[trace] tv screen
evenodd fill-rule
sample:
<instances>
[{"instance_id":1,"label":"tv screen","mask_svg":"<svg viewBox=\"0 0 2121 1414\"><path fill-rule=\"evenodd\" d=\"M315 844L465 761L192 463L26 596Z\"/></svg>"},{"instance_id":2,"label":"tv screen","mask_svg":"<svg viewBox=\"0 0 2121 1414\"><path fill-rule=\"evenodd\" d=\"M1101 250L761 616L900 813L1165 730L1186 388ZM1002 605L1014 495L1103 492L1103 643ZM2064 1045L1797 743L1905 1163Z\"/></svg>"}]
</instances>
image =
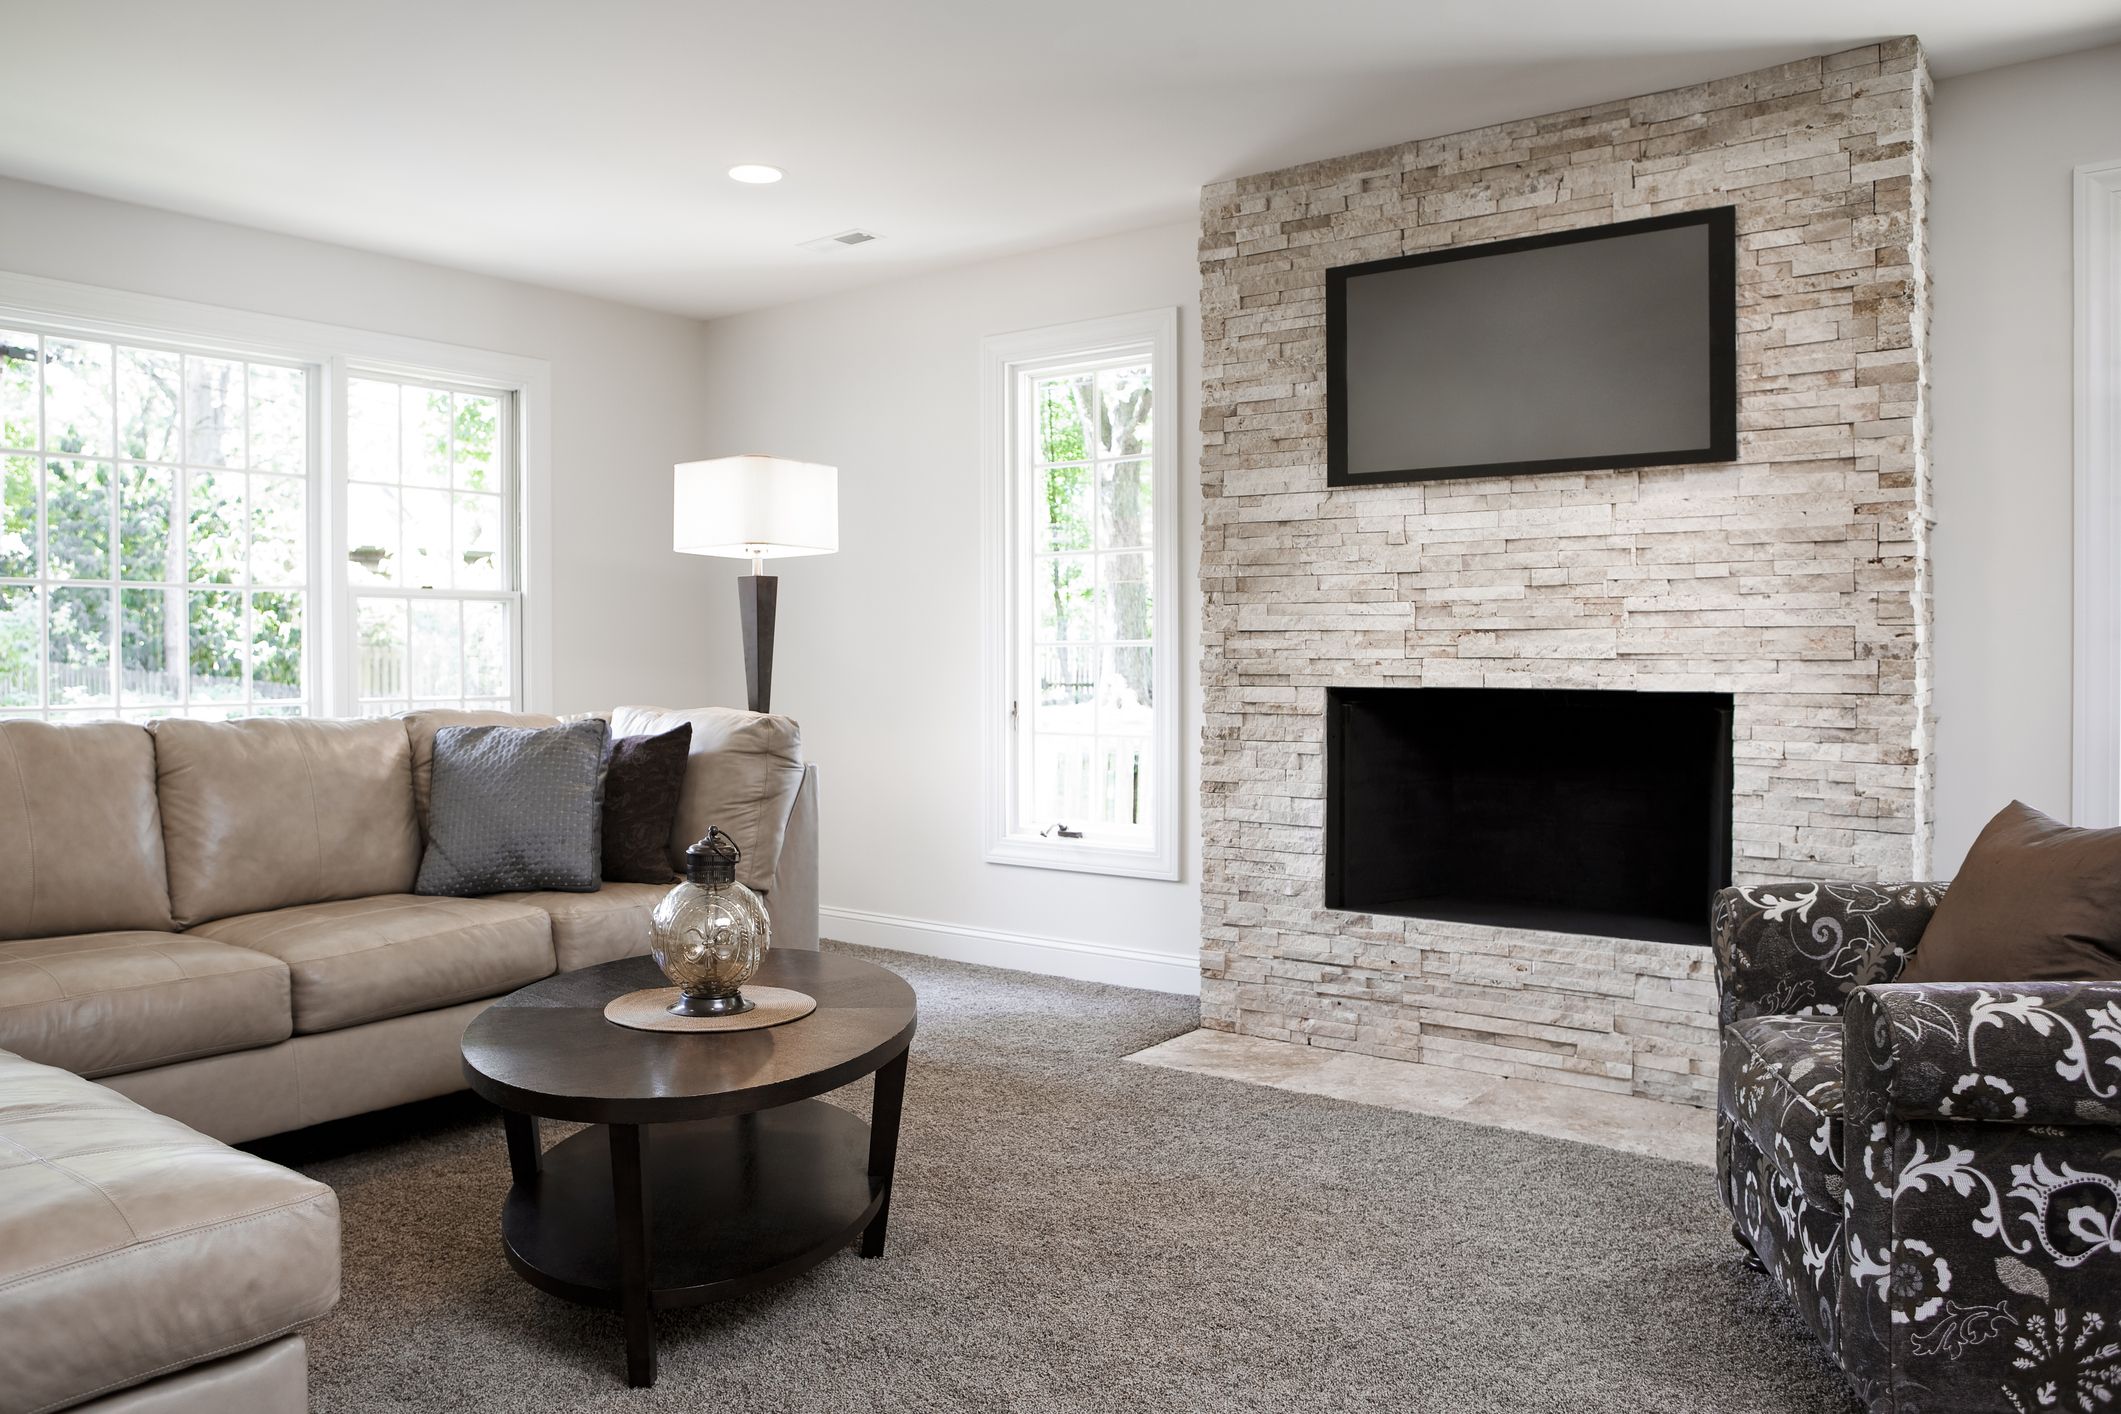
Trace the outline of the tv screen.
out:
<instances>
[{"instance_id":1,"label":"tv screen","mask_svg":"<svg viewBox=\"0 0 2121 1414\"><path fill-rule=\"evenodd\" d=\"M1735 257L1734 212L1728 207L1381 260L1327 272L1329 484L1347 485L1735 460L1736 454Z\"/></svg>"}]
</instances>

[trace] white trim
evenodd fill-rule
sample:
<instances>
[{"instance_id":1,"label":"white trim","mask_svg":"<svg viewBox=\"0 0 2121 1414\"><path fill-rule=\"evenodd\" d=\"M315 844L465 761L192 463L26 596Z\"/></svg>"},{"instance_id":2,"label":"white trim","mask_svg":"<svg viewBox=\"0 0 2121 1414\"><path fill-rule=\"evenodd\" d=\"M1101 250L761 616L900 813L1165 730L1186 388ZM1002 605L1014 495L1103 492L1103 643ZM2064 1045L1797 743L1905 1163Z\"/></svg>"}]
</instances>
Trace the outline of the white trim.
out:
<instances>
[{"instance_id":1,"label":"white trim","mask_svg":"<svg viewBox=\"0 0 2121 1414\"><path fill-rule=\"evenodd\" d=\"M352 695L353 647L356 636L343 572L333 571L346 563L346 530L343 499L327 488L334 474L330 469L346 465L345 418L339 415L344 401L344 362L333 357L316 368L310 446L319 449L322 460L312 501L313 541L323 559L314 576L316 583L312 663L317 664L322 712L338 713L342 699Z\"/></svg>"},{"instance_id":2,"label":"white trim","mask_svg":"<svg viewBox=\"0 0 2121 1414\"><path fill-rule=\"evenodd\" d=\"M332 485L346 448L333 429L348 363L407 378L476 385L515 393L520 453L522 562L520 571L523 704L528 711L550 711L553 701L551 583L552 568L550 396L551 368L545 360L0 270L0 321L62 322L81 331L214 351L225 343L247 353L302 363L324 371L325 485ZM311 697L321 710L338 711L336 692L347 665L336 660ZM343 556L343 529L329 510L323 540ZM346 639L335 619L326 621L327 634ZM333 605L327 595L324 613L344 612L347 600ZM333 577L327 568L323 582L327 590ZM311 659L322 670L326 654Z\"/></svg>"},{"instance_id":3,"label":"white trim","mask_svg":"<svg viewBox=\"0 0 2121 1414\"><path fill-rule=\"evenodd\" d=\"M526 711L554 712L554 696L553 481L551 457L551 410L549 365L537 360L534 377L519 387L514 401L519 454L520 568L517 582L520 622L518 643L522 656L520 671Z\"/></svg>"},{"instance_id":4,"label":"white trim","mask_svg":"<svg viewBox=\"0 0 2121 1414\"><path fill-rule=\"evenodd\" d=\"M2075 288L2076 302L2074 524L2075 574L2072 775L2072 818L2079 826L2110 827L2121 823L2121 161L2080 166L2075 171Z\"/></svg>"},{"instance_id":5,"label":"white trim","mask_svg":"<svg viewBox=\"0 0 2121 1414\"><path fill-rule=\"evenodd\" d=\"M983 856L988 862L1173 881L1180 879L1183 799L1181 756L1185 710L1182 693L1179 599L1179 406L1178 309L1167 307L986 338L981 343L982 662L981 699L983 780L981 823ZM1017 563L1025 552L1018 496L1015 384L1019 368L1145 348L1150 351L1153 389L1153 568L1156 723L1154 733L1155 812L1150 848L1138 848L1026 837L1012 830L1017 775L1011 709L1018 665L1013 631L1018 615Z\"/></svg>"},{"instance_id":6,"label":"white trim","mask_svg":"<svg viewBox=\"0 0 2121 1414\"><path fill-rule=\"evenodd\" d=\"M1182 955L960 925L826 905L819 910L826 935L837 941L1013 970L1196 997L1200 990L1199 952Z\"/></svg>"}]
</instances>

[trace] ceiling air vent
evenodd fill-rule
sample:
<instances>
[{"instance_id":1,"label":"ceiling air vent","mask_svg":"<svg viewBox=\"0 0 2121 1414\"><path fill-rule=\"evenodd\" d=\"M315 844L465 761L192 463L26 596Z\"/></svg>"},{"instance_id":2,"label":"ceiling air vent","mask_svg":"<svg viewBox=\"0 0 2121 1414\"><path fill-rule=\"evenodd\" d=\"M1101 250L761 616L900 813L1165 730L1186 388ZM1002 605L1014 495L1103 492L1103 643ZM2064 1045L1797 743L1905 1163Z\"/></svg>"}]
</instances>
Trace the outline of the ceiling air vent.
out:
<instances>
[{"instance_id":1,"label":"ceiling air vent","mask_svg":"<svg viewBox=\"0 0 2121 1414\"><path fill-rule=\"evenodd\" d=\"M879 239L878 233L856 228L798 243L800 248L816 252L832 252L840 249L861 246Z\"/></svg>"}]
</instances>

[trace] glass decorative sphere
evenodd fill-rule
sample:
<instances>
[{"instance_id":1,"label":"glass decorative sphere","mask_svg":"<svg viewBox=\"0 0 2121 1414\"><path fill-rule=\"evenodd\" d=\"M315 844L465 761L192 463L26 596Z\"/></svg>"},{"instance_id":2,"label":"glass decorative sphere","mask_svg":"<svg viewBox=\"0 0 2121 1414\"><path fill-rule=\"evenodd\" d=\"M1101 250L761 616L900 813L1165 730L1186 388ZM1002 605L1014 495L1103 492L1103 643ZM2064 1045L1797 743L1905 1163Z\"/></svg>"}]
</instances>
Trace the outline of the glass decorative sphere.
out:
<instances>
[{"instance_id":1,"label":"glass decorative sphere","mask_svg":"<svg viewBox=\"0 0 2121 1414\"><path fill-rule=\"evenodd\" d=\"M669 1011L681 1016L732 1016L751 1010L753 1003L742 997L740 989L757 971L770 945L770 924L760 897L733 877L739 851L732 840L718 829L687 849L685 878L660 901L652 914L652 955L668 979L681 990Z\"/></svg>"}]
</instances>

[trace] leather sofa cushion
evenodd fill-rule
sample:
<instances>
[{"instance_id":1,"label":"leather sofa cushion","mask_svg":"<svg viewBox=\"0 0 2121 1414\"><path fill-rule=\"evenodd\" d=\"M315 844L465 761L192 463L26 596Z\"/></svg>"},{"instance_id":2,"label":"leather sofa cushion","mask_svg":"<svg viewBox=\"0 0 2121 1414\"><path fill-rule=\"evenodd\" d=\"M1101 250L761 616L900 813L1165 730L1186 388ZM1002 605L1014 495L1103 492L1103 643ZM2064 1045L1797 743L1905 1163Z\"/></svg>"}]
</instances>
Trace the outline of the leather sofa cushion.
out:
<instances>
[{"instance_id":1,"label":"leather sofa cushion","mask_svg":"<svg viewBox=\"0 0 2121 1414\"><path fill-rule=\"evenodd\" d=\"M558 725L561 719L553 715L486 710L434 709L405 713L398 718L405 728L411 753L414 806L418 828L425 836L430 804L436 732L446 726L483 726L544 727Z\"/></svg>"},{"instance_id":2,"label":"leather sofa cushion","mask_svg":"<svg viewBox=\"0 0 2121 1414\"><path fill-rule=\"evenodd\" d=\"M791 717L720 708L674 710L639 706L615 708L611 718L612 737L657 735L689 722L692 727L689 763L671 835L672 870L682 871L684 849L717 825L736 841L741 853L737 878L760 893L772 892L789 815L804 775L800 728Z\"/></svg>"},{"instance_id":3,"label":"leather sofa cushion","mask_svg":"<svg viewBox=\"0 0 2121 1414\"><path fill-rule=\"evenodd\" d=\"M207 1138L90 1081L0 1052L0 1333L0 1404L23 1411L57 1408L271 1339L330 1311L340 1290L338 1199L327 1186Z\"/></svg>"},{"instance_id":4,"label":"leather sofa cushion","mask_svg":"<svg viewBox=\"0 0 2121 1414\"><path fill-rule=\"evenodd\" d=\"M240 913L410 890L419 864L419 843L411 801L411 751L399 722L257 718L224 722L166 719L152 725L174 918L180 928Z\"/></svg>"},{"instance_id":5,"label":"leather sofa cushion","mask_svg":"<svg viewBox=\"0 0 2121 1414\"><path fill-rule=\"evenodd\" d=\"M33 938L117 930L168 930L172 925L152 741L145 727L119 723L51 724L27 720L0 721L0 903L0 939Z\"/></svg>"},{"instance_id":6,"label":"leather sofa cushion","mask_svg":"<svg viewBox=\"0 0 2121 1414\"><path fill-rule=\"evenodd\" d=\"M1768 1014L1737 1021L1724 1029L1719 1077L1721 1111L1741 1127L1771 1166L1809 1205L1841 1212L1844 1189L1842 1163L1845 1130L1843 1032L1839 1016L1818 1018Z\"/></svg>"},{"instance_id":7,"label":"leather sofa cushion","mask_svg":"<svg viewBox=\"0 0 2121 1414\"><path fill-rule=\"evenodd\" d=\"M550 915L556 970L566 972L625 957L648 954L652 938L651 915L656 905L674 885L606 883L597 892L517 892L491 896L497 899L534 906Z\"/></svg>"},{"instance_id":8,"label":"leather sofa cushion","mask_svg":"<svg viewBox=\"0 0 2121 1414\"><path fill-rule=\"evenodd\" d=\"M292 1034L288 970L279 960L207 938L170 933L120 932L0 943L0 1047L26 1058L89 1076L113 1074L208 1055L277 1043Z\"/></svg>"},{"instance_id":9,"label":"leather sofa cushion","mask_svg":"<svg viewBox=\"0 0 2121 1414\"><path fill-rule=\"evenodd\" d=\"M542 910L517 903L396 894L296 907L218 920L201 926L197 933L284 961L291 976L293 1028L297 1034L322 1032L504 993L553 973L554 959L550 920Z\"/></svg>"}]
</instances>

